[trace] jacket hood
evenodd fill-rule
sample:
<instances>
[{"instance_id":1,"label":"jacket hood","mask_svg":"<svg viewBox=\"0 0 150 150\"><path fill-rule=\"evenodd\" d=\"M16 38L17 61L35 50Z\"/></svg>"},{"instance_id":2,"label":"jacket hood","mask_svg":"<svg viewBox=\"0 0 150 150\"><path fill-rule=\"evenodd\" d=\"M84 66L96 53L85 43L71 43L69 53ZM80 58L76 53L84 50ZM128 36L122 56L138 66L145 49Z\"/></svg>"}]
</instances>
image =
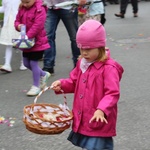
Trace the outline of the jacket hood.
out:
<instances>
[{"instance_id":1,"label":"jacket hood","mask_svg":"<svg viewBox=\"0 0 150 150\"><path fill-rule=\"evenodd\" d=\"M121 81L122 75L124 71L123 67L117 62L112 59L110 59L106 62L106 66L107 64L110 65L111 65L117 69L119 76L119 78ZM110 63L111 63L112 64L110 64Z\"/></svg>"}]
</instances>

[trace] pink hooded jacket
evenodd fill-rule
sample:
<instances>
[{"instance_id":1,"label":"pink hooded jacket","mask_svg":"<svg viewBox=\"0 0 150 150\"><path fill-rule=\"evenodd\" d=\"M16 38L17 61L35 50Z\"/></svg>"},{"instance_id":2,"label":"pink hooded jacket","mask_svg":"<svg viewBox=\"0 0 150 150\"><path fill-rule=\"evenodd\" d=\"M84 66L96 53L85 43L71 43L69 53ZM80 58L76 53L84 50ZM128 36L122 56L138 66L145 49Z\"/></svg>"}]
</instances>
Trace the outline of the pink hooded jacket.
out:
<instances>
[{"instance_id":1,"label":"pink hooded jacket","mask_svg":"<svg viewBox=\"0 0 150 150\"><path fill-rule=\"evenodd\" d=\"M70 74L70 78L64 79L60 79L61 83L61 87L64 92L67 93L74 93L73 112L73 117L74 115L72 128L74 132L77 132L84 135L96 137L111 137L116 135L116 131L117 111L117 103L119 99L120 95L120 81L122 77L123 70L122 66L112 59L110 58L105 62L95 62L91 65L89 67L84 74L83 72L82 74L80 67L80 63L81 61L79 60L76 67L72 70ZM89 123L89 121L92 117L94 113L97 109L101 109L105 114L108 122L108 124L100 122L93 121L92 123Z\"/></svg>"},{"instance_id":2,"label":"pink hooded jacket","mask_svg":"<svg viewBox=\"0 0 150 150\"><path fill-rule=\"evenodd\" d=\"M48 43L48 38L47 40L46 32L44 28L46 17L47 8L46 7L42 5L42 0L36 0L33 6L29 8L21 7L20 8L16 17L15 23L15 27L17 31L18 30L17 28L19 24L24 24L26 25L26 29L27 35L29 39L31 38L35 38L35 46L30 49L25 49L24 52L42 51L47 49L51 46Z\"/></svg>"}]
</instances>

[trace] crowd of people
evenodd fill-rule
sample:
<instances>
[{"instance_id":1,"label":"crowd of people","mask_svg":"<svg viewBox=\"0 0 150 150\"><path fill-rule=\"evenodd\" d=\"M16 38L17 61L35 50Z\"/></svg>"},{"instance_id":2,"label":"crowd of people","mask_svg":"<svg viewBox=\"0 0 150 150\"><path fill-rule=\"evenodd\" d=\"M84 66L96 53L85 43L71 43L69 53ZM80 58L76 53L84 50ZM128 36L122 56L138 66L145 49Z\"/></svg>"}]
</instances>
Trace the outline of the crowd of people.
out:
<instances>
[{"instance_id":1,"label":"crowd of people","mask_svg":"<svg viewBox=\"0 0 150 150\"><path fill-rule=\"evenodd\" d=\"M80 54L80 51L76 44L76 33L78 29L79 26L85 21L89 19L94 19L101 22L104 25L106 21L105 14L105 6L107 6L107 3L114 4L119 4L120 1L120 13L113 14L117 17L123 18L125 17L126 9L130 1L133 7L133 15L134 17L138 17L138 0L134 0L128 1L124 0L118 1L107 0L109 1L103 0L102 1L96 0L92 3L88 3L91 1L83 0L79 0L79 4L78 8L74 9L74 11L70 11L70 9L56 8L54 6L59 3L64 1L65 0L60 1L54 0L53 3L49 0L43 0L43 2L47 7L48 9L46 13L47 13L45 24L45 28L48 40L50 47L43 51L43 71L49 72L52 76L54 73L55 62L56 54L56 45L55 41L56 37L56 32L59 21L62 20L67 31L69 36L72 54L73 66L74 68L76 65L76 63ZM2 5L0 8L0 13L4 13L4 21L0 36L0 44L5 45L6 47L5 54L4 59L5 57L4 65L2 65L0 69L2 72L6 72L8 73L12 72L11 61L13 53L12 40L13 38L16 39L19 37L20 33L15 29L14 24L14 23L20 2L20 0L14 0L8 3L8 0L2 0ZM20 70L26 70L27 68L28 67L24 66L22 52L19 53L21 53L21 57Z\"/></svg>"},{"instance_id":2,"label":"crowd of people","mask_svg":"<svg viewBox=\"0 0 150 150\"><path fill-rule=\"evenodd\" d=\"M32 71L33 80L33 84L31 88L27 93L28 96L34 96L38 95L43 88L48 80L49 77L55 73L54 66L55 68L56 48L56 41L55 43L56 35L56 31L58 25L61 19L67 31L69 36L71 48L73 64L72 68L76 67L77 60L80 54L80 50L76 43L76 34L79 26L85 21L90 19L94 19L100 22L104 25L105 21L105 17L104 2L97 0L94 2L90 1L88 2L85 0L80 0L77 7L75 7L71 12L71 9L58 8L54 5L65 1L61 1L55 0L56 1L44 0L12 0L11 2L8 0L2 0L2 5L0 8L0 13L4 13L4 22L3 26L1 30L0 39L0 44L5 45L6 48L5 53L5 63L0 67L0 71L6 73L12 73L11 61L13 53L13 46L12 39L17 39L22 36L20 34L21 28L24 24L26 27L26 36L28 39L33 38L36 40L34 46L28 49L22 49L18 48L21 54L21 61L20 70L24 70L28 69ZM38 62L41 59L43 59L43 65L42 69L39 67ZM33 12L39 12L34 14ZM31 15L31 13L35 15Z\"/></svg>"}]
</instances>

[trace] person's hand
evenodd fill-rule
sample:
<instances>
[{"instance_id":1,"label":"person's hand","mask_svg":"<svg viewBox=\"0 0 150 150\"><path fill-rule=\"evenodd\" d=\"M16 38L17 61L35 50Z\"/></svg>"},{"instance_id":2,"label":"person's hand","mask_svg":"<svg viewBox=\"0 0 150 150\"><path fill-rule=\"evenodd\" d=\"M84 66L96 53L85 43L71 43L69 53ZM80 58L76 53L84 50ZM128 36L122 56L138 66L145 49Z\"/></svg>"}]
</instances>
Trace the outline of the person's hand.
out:
<instances>
[{"instance_id":1,"label":"person's hand","mask_svg":"<svg viewBox=\"0 0 150 150\"><path fill-rule=\"evenodd\" d=\"M21 31L21 26L25 25L23 24L19 24L17 28L18 28L18 31Z\"/></svg>"},{"instance_id":2,"label":"person's hand","mask_svg":"<svg viewBox=\"0 0 150 150\"><path fill-rule=\"evenodd\" d=\"M61 91L61 82L58 80L54 81L51 85L51 89L52 89L57 92Z\"/></svg>"},{"instance_id":3,"label":"person's hand","mask_svg":"<svg viewBox=\"0 0 150 150\"><path fill-rule=\"evenodd\" d=\"M89 123L90 123L95 120L97 123L98 121L105 122L107 125L108 123L104 115L104 112L98 109L98 110L95 111L93 116L90 120Z\"/></svg>"},{"instance_id":4,"label":"person's hand","mask_svg":"<svg viewBox=\"0 0 150 150\"><path fill-rule=\"evenodd\" d=\"M77 0L79 1L79 5L85 5L87 1L88 0Z\"/></svg>"}]
</instances>

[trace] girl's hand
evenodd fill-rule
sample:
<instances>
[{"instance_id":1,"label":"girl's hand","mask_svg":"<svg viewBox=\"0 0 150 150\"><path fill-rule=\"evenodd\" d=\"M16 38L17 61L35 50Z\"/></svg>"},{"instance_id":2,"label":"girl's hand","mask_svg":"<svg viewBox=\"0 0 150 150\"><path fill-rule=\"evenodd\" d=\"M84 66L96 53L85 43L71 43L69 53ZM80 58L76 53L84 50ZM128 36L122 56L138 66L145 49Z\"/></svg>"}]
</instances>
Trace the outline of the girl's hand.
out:
<instances>
[{"instance_id":1,"label":"girl's hand","mask_svg":"<svg viewBox=\"0 0 150 150\"><path fill-rule=\"evenodd\" d=\"M21 31L21 26L25 25L23 24L19 24L18 27L18 31Z\"/></svg>"},{"instance_id":2,"label":"girl's hand","mask_svg":"<svg viewBox=\"0 0 150 150\"><path fill-rule=\"evenodd\" d=\"M58 80L54 81L51 85L51 89L52 89L57 92L59 92L61 89L61 82Z\"/></svg>"},{"instance_id":3,"label":"girl's hand","mask_svg":"<svg viewBox=\"0 0 150 150\"><path fill-rule=\"evenodd\" d=\"M101 122L105 122L107 125L108 123L104 115L104 112L98 109L98 110L95 111L93 116L90 120L89 123L90 123L95 120L96 120L97 123L100 119Z\"/></svg>"}]
</instances>

